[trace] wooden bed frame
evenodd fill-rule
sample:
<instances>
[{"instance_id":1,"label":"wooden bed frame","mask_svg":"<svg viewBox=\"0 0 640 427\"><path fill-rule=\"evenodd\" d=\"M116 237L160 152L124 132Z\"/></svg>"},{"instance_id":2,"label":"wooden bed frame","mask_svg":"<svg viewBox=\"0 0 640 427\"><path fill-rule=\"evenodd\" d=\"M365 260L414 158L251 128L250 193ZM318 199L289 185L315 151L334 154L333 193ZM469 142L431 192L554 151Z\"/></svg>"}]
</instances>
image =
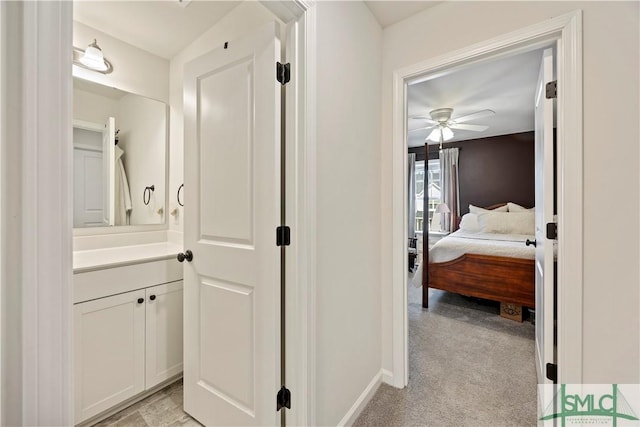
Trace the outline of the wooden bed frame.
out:
<instances>
[{"instance_id":1,"label":"wooden bed frame","mask_svg":"<svg viewBox=\"0 0 640 427\"><path fill-rule=\"evenodd\" d=\"M535 260L485 255L465 254L451 261L439 263L425 263L428 271L423 271L423 297L422 306L428 309L428 293L429 287L474 297L515 304L535 308ZM505 204L498 204L486 209L492 209Z\"/></svg>"}]
</instances>

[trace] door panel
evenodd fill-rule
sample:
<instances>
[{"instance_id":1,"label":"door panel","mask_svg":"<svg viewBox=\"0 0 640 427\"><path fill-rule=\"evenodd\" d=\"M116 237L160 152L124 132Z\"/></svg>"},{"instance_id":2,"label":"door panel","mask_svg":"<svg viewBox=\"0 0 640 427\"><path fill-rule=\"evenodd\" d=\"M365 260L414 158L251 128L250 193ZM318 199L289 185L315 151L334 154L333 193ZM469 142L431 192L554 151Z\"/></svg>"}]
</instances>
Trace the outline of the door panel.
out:
<instances>
[{"instance_id":1,"label":"door panel","mask_svg":"<svg viewBox=\"0 0 640 427\"><path fill-rule=\"evenodd\" d=\"M553 241L546 238L546 224L554 221L553 214L554 193L555 195L553 168L554 164L553 137L554 114L553 109L553 99L547 99L545 95L545 84L553 80L553 49L546 49L543 54L535 101L535 169L536 203L535 207L536 235L535 273L536 287L536 360L539 383L551 383L546 377L546 363L554 363L554 256Z\"/></svg>"},{"instance_id":2,"label":"door panel","mask_svg":"<svg viewBox=\"0 0 640 427\"><path fill-rule=\"evenodd\" d=\"M275 244L275 232L280 216L280 87L275 78L275 66L280 50L274 22L242 38L228 43L228 48L219 48L187 64L185 68L185 186L195 197L185 207L185 248L193 251L193 261L184 266L185 289L185 410L204 425L274 425L280 423L274 397L280 386L280 253Z\"/></svg>"},{"instance_id":3,"label":"door panel","mask_svg":"<svg viewBox=\"0 0 640 427\"><path fill-rule=\"evenodd\" d=\"M200 197L201 203L201 239L248 244L253 243L253 189L252 170L253 138L252 89L253 75L252 58L244 58L239 62L200 78L199 84L199 104L197 122L199 126L200 141L201 177ZM220 100L226 100L225 104L219 104Z\"/></svg>"},{"instance_id":4,"label":"door panel","mask_svg":"<svg viewBox=\"0 0 640 427\"><path fill-rule=\"evenodd\" d=\"M201 290L201 323L211 325L207 334L200 335L202 356L206 360L216 360L217 363L202 364L202 381L212 390L248 413L252 414L254 410L253 399L254 392L253 369L254 360L253 337L254 328L253 301L253 288L203 279ZM221 352L217 346L222 342L226 343L225 351ZM234 307L233 312L228 312L227 307ZM233 324L233 328L228 327Z\"/></svg>"},{"instance_id":5,"label":"door panel","mask_svg":"<svg viewBox=\"0 0 640 427\"><path fill-rule=\"evenodd\" d=\"M93 151L74 147L74 227L95 227L105 225L103 222L103 184L102 167L103 157L101 151Z\"/></svg>"}]
</instances>

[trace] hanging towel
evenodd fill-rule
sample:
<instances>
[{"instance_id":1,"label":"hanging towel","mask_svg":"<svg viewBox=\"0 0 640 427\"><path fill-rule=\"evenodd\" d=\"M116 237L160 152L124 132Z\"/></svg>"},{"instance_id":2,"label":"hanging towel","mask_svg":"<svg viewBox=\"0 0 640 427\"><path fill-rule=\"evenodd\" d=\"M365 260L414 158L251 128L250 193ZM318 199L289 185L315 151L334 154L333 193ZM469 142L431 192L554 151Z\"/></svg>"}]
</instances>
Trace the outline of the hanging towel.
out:
<instances>
[{"instance_id":1,"label":"hanging towel","mask_svg":"<svg viewBox=\"0 0 640 427\"><path fill-rule=\"evenodd\" d=\"M115 225L128 225L132 206L129 186L122 158L124 151L119 147L115 145L115 221Z\"/></svg>"}]
</instances>

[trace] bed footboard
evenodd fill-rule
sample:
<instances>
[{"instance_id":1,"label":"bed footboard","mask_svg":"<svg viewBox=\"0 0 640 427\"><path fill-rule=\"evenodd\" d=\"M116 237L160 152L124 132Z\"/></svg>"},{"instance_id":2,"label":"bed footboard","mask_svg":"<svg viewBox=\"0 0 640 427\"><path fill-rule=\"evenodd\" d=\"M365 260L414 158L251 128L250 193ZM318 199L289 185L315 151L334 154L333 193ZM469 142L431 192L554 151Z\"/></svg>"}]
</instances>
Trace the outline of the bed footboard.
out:
<instances>
[{"instance_id":1,"label":"bed footboard","mask_svg":"<svg viewBox=\"0 0 640 427\"><path fill-rule=\"evenodd\" d=\"M535 309L535 269L534 260L484 255L466 254L448 262L428 264L428 274L423 275L423 307L428 307L428 288L430 287L460 294L502 302L517 304Z\"/></svg>"}]
</instances>

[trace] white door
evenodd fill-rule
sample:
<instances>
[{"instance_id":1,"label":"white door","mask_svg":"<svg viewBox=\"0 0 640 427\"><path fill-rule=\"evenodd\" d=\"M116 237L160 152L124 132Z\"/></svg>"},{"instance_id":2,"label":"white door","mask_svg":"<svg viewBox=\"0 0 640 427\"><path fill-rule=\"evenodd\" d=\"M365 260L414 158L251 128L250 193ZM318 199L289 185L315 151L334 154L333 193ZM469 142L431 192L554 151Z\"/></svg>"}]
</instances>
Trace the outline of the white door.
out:
<instances>
[{"instance_id":1,"label":"white door","mask_svg":"<svg viewBox=\"0 0 640 427\"><path fill-rule=\"evenodd\" d=\"M553 49L546 49L543 54L535 100L535 185L536 203L535 207L536 237L535 271L536 291L536 359L539 383L547 383L552 382L546 378L546 364L554 362L554 241L546 238L546 224L554 222L554 162L553 141L554 107L553 99L546 99L545 84L553 80Z\"/></svg>"},{"instance_id":2,"label":"white door","mask_svg":"<svg viewBox=\"0 0 640 427\"><path fill-rule=\"evenodd\" d=\"M185 328L184 405L188 413L205 425L279 425L279 416L276 410L276 393L280 387L280 254L275 241L280 215L280 85L276 80L275 71L280 49L274 22L240 39L228 42L228 48L221 47L187 64L184 71L185 159L185 192L189 193L189 202L185 207L184 246L193 253L193 261L184 263Z\"/></svg>"},{"instance_id":3,"label":"white door","mask_svg":"<svg viewBox=\"0 0 640 427\"><path fill-rule=\"evenodd\" d=\"M145 387L145 290L139 290L74 305L74 346L75 424L79 423L110 408L143 391Z\"/></svg>"},{"instance_id":4,"label":"white door","mask_svg":"<svg viewBox=\"0 0 640 427\"><path fill-rule=\"evenodd\" d=\"M74 181L74 212L73 220L75 228L92 227L96 227L104 225L103 202L103 186L102 165L103 159L102 152L94 150L74 147L74 159L73 163Z\"/></svg>"},{"instance_id":5,"label":"white door","mask_svg":"<svg viewBox=\"0 0 640 427\"><path fill-rule=\"evenodd\" d=\"M115 118L109 117L104 128L102 141L103 151L103 217L104 225L114 225L115 213Z\"/></svg>"},{"instance_id":6,"label":"white door","mask_svg":"<svg viewBox=\"0 0 640 427\"><path fill-rule=\"evenodd\" d=\"M183 370L183 281L179 281L151 287L146 289L146 366L145 389L149 389L158 384L176 375L180 374Z\"/></svg>"}]
</instances>

